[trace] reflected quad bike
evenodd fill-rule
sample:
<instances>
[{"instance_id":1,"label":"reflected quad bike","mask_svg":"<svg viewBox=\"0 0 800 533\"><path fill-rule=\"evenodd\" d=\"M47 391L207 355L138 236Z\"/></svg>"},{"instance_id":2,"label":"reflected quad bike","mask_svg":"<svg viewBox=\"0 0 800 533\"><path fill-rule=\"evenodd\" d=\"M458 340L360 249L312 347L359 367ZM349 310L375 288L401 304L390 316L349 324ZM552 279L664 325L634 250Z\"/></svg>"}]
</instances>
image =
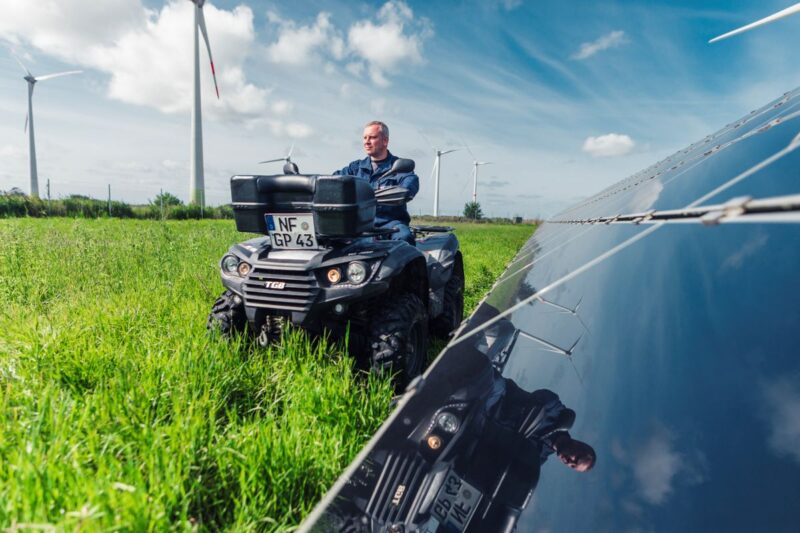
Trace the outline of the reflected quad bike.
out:
<instances>
[{"instance_id":1,"label":"reflected quad bike","mask_svg":"<svg viewBox=\"0 0 800 533\"><path fill-rule=\"evenodd\" d=\"M341 339L349 330L350 350L364 368L397 373L397 383L402 386L425 369L429 333L445 338L460 325L463 315L464 269L458 240L449 227L411 227L417 237L415 245L389 238L394 230L374 227L376 205L402 205L408 201L408 190L396 186L374 191L366 180L351 176L300 175L295 164L287 163L281 176L235 176L231 177L232 205L238 230L263 235L232 246L219 263L224 292L213 305L207 326L226 336L239 332L250 332L263 346L278 340L283 326L289 322L314 334L328 332ZM385 176L413 172L414 161L399 158Z\"/></svg>"}]
</instances>

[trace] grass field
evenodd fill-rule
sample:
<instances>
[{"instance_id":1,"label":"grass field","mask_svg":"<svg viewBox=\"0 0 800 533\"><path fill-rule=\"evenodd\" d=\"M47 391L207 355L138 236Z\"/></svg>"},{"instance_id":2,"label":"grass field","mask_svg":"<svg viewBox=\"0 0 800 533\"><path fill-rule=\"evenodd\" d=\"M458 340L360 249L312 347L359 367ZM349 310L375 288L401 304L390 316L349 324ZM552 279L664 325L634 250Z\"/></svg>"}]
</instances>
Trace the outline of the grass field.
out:
<instances>
[{"instance_id":1,"label":"grass field","mask_svg":"<svg viewBox=\"0 0 800 533\"><path fill-rule=\"evenodd\" d=\"M339 346L311 342L299 332L291 332L280 350L257 349L241 341L230 343L206 335L205 320L211 303L221 290L216 263L231 243L242 240L230 221L169 222L63 219L0 219L0 527L26 529L160 531L189 529L290 530L309 511L387 415L392 392L389 382L353 373L351 361ZM467 309L471 311L532 231L532 226L459 225L457 229L465 259Z\"/></svg>"}]
</instances>

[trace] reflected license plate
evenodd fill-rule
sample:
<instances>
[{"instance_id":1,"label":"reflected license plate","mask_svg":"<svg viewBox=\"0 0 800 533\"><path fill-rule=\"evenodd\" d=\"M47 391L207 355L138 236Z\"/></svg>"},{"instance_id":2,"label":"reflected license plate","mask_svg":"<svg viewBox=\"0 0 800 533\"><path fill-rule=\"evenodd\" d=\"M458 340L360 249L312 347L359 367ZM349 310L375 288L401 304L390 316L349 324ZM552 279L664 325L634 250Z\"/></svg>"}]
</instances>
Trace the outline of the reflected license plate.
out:
<instances>
[{"instance_id":1,"label":"reflected license plate","mask_svg":"<svg viewBox=\"0 0 800 533\"><path fill-rule=\"evenodd\" d=\"M449 472L442 487L439 491L432 509L432 515L438 520L441 525L454 527L458 531L464 531L469 523L481 499L481 493L476 489L453 472Z\"/></svg>"},{"instance_id":2,"label":"reflected license plate","mask_svg":"<svg viewBox=\"0 0 800 533\"><path fill-rule=\"evenodd\" d=\"M293 214L289 215L279 214L267 214L265 216L268 230L273 247L281 249L314 249L318 248L316 237L314 222L314 218L312 214Z\"/></svg>"}]
</instances>

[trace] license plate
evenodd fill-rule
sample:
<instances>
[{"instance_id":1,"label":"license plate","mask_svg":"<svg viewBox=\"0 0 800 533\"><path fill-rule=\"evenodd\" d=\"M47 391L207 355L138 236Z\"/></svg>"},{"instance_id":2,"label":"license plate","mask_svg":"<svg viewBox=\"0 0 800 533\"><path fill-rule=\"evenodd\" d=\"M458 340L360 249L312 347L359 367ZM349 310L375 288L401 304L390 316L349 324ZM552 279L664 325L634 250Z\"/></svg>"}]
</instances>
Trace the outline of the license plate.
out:
<instances>
[{"instance_id":1,"label":"license plate","mask_svg":"<svg viewBox=\"0 0 800 533\"><path fill-rule=\"evenodd\" d=\"M283 249L314 249L318 248L316 237L314 222L314 218L312 214L294 214L290 215L276 214L267 214L266 217L267 226L273 247Z\"/></svg>"},{"instance_id":2,"label":"license plate","mask_svg":"<svg viewBox=\"0 0 800 533\"><path fill-rule=\"evenodd\" d=\"M449 472L443 485L439 491L432 509L432 514L442 525L455 527L458 531L464 531L469 523L481 499L481 493L476 489L453 472Z\"/></svg>"}]
</instances>

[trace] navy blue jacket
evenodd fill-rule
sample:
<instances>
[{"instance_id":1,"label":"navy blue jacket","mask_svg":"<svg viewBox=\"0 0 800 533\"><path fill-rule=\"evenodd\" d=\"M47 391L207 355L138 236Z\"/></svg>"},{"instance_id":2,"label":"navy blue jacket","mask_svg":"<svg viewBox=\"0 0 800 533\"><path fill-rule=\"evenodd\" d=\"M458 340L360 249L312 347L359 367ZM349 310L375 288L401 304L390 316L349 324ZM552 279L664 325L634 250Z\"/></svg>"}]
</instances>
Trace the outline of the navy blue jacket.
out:
<instances>
[{"instance_id":1,"label":"navy blue jacket","mask_svg":"<svg viewBox=\"0 0 800 533\"><path fill-rule=\"evenodd\" d=\"M419 189L419 178L415 173L399 174L383 177L378 177L387 171L398 158L389 152L387 158L378 165L377 169L373 173L372 162L369 156L364 159L351 162L348 166L335 172L334 175L351 175L368 181L374 190L395 186L405 187L409 192L409 201L416 195ZM391 221L398 221L404 224L410 224L410 217L405 205L396 206L377 205L375 226L381 226Z\"/></svg>"}]
</instances>

